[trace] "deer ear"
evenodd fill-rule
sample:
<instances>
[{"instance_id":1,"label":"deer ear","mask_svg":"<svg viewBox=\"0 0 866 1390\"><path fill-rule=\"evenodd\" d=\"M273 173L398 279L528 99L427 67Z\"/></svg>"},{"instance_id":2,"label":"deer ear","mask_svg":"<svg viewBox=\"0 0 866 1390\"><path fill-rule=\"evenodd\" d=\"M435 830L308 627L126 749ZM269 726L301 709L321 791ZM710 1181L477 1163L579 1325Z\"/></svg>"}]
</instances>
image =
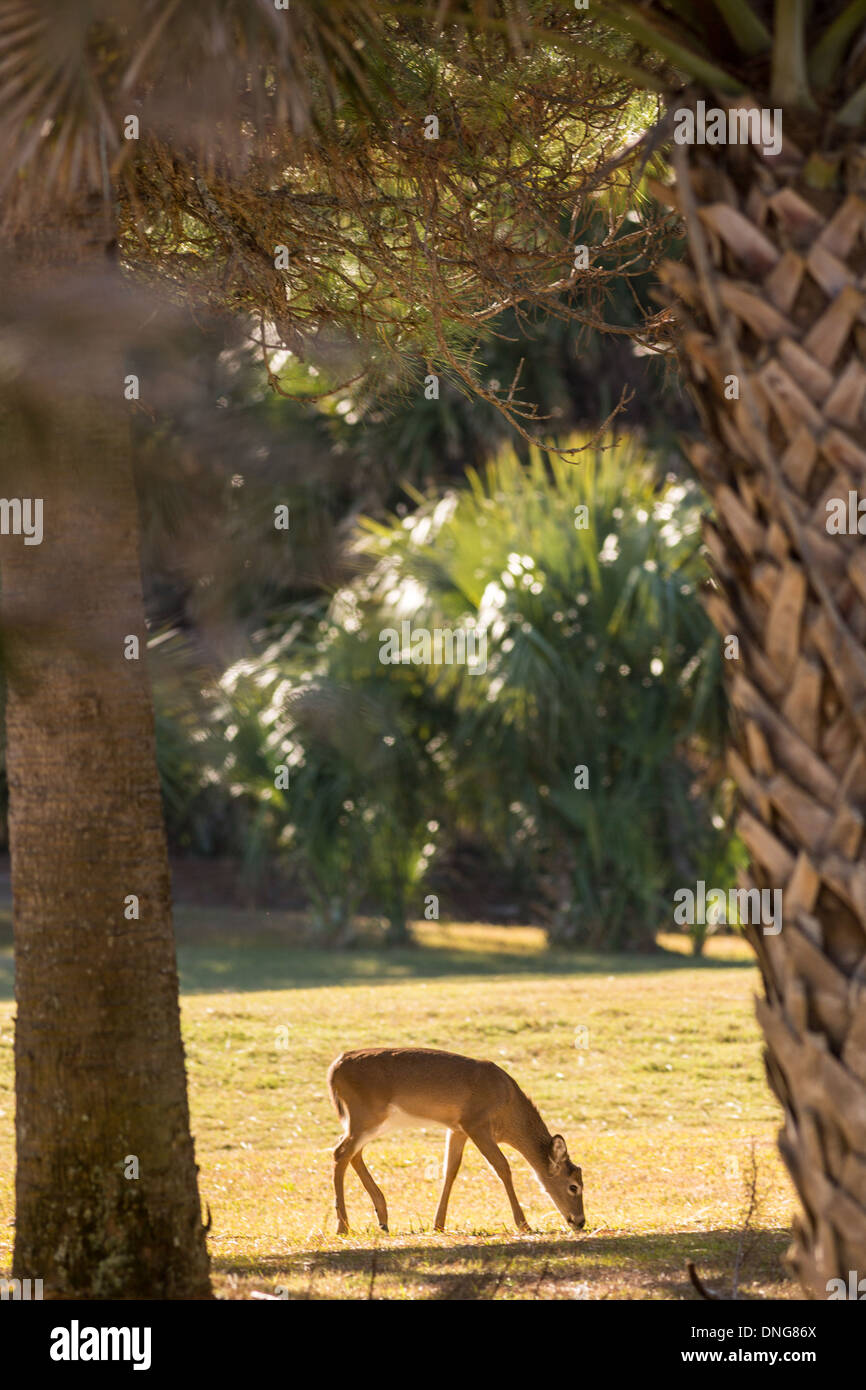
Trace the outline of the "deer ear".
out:
<instances>
[{"instance_id":1,"label":"deer ear","mask_svg":"<svg viewBox=\"0 0 866 1390\"><path fill-rule=\"evenodd\" d=\"M552 1171L557 1172L561 1170L564 1165L568 1160L567 1147L565 1141L561 1135L555 1135L552 1140L550 1155L550 1166Z\"/></svg>"}]
</instances>

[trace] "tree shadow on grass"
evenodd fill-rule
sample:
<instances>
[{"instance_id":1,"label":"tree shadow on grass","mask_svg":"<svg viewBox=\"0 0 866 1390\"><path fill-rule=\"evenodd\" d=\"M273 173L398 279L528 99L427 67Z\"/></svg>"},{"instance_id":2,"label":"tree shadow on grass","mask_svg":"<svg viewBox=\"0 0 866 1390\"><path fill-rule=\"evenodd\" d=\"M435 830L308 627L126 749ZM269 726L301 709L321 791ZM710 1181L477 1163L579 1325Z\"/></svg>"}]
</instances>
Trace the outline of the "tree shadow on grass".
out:
<instances>
[{"instance_id":1,"label":"tree shadow on grass","mask_svg":"<svg viewBox=\"0 0 866 1390\"><path fill-rule=\"evenodd\" d=\"M686 1260L694 1260L706 1287L728 1300L743 1234L735 1229L701 1232L634 1236L600 1235L577 1239L537 1237L519 1240L445 1244L433 1236L427 1243L415 1236L405 1238L412 1243L390 1245L386 1236L367 1247L308 1251L249 1264L235 1259L214 1259L214 1273L234 1277L236 1296L249 1296L245 1286L263 1291L285 1288L291 1300L344 1299L490 1300L497 1299L587 1299L610 1298L699 1300L687 1276ZM790 1237L784 1231L750 1232L740 1274L738 1298L745 1302L800 1295L781 1262Z\"/></svg>"},{"instance_id":2,"label":"tree shadow on grass","mask_svg":"<svg viewBox=\"0 0 866 1390\"><path fill-rule=\"evenodd\" d=\"M215 925L208 930L204 909L192 915L182 909L176 913L177 952L182 992L190 994L365 985L389 985L403 981L451 978L536 977L598 975L624 976L685 970L709 971L756 968L754 958L695 957L664 949L644 954L619 954L583 951L509 949L423 944L391 949L364 946L354 949L322 949L299 945L283 930L257 927L264 915L248 913L244 931L227 930L217 912ZM0 911L0 1002L14 997L11 913Z\"/></svg>"},{"instance_id":3,"label":"tree shadow on grass","mask_svg":"<svg viewBox=\"0 0 866 1390\"><path fill-rule=\"evenodd\" d=\"M178 954L182 991L188 993L234 992L357 985L384 985L413 980L430 980L446 977L492 978L498 976L541 977L603 974L621 976L684 970L755 969L754 960L705 960L666 951L645 955L603 955L579 952L548 952L532 956L519 952L479 952L422 947L376 951L334 951L242 944L215 947L179 945Z\"/></svg>"},{"instance_id":4,"label":"tree shadow on grass","mask_svg":"<svg viewBox=\"0 0 866 1390\"><path fill-rule=\"evenodd\" d=\"M649 955L606 955L552 952L529 956L524 953L455 951L425 947L376 951L329 951L231 941L209 946L178 943L178 960L182 994L249 992L358 985L390 985L404 981L462 977L467 978L579 976L604 974L617 976L683 970L755 969L755 961L704 959L663 951ZM0 941L0 1002L14 998L14 967L11 947Z\"/></svg>"}]
</instances>

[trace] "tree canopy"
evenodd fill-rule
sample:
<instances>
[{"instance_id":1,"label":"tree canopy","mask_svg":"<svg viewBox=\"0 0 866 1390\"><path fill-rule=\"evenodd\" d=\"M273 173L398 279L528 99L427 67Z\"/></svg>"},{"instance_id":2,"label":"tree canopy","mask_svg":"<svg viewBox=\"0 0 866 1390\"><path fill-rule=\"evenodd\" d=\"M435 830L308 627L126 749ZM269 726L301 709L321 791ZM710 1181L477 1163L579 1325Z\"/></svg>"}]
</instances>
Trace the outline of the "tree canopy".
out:
<instances>
[{"instance_id":1,"label":"tree canopy","mask_svg":"<svg viewBox=\"0 0 866 1390\"><path fill-rule=\"evenodd\" d=\"M428 363L488 399L522 429L536 417L517 380L492 389L478 368L477 344L507 308L520 319L540 310L598 326L611 283L643 274L659 256L670 218L654 209L634 177L634 153L656 110L629 75L593 68L576 37L581 19L529 6L553 41L542 43L487 5L481 30L464 24L470 8L296 3L285 12L268 1L208 0L188 14L176 5L70 4L59 15L42 0L8 6L0 50L15 79L6 84L0 135L11 154L4 179L6 233L20 237L35 213L54 223L59 207L90 222L102 218L106 239L138 281L200 309L242 314L265 355L277 347L326 369L325 387L366 374L375 380ZM618 65L623 40L609 37L611 63ZM607 324L633 334L645 326ZM278 359L270 378L279 390Z\"/></svg>"}]
</instances>

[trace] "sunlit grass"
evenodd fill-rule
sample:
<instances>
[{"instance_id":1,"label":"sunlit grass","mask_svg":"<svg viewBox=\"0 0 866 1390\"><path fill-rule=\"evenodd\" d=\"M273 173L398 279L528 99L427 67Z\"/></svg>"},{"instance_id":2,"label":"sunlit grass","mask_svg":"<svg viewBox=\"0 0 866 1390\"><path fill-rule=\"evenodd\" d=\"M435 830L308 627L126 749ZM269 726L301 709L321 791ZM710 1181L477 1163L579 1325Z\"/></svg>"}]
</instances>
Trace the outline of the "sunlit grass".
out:
<instances>
[{"instance_id":1,"label":"sunlit grass","mask_svg":"<svg viewBox=\"0 0 866 1390\"><path fill-rule=\"evenodd\" d=\"M728 1293L738 1250L753 1140L758 1170L759 1210L741 1265L740 1293L795 1297L782 1265L794 1196L773 1142L781 1115L765 1083L752 1001L760 983L747 949L736 937L714 938L702 964L679 952L682 938L664 938L665 953L643 957L548 954L536 929L423 924L420 948L391 953L364 949L338 954L295 948L278 939L289 924L247 913L259 945L226 945L219 934L206 936L231 914L199 911L179 916L184 1028L202 1196L214 1213L210 1241L218 1293L236 1298L285 1287L291 1297L484 1298L663 1298L691 1296L683 1263L693 1257L707 1282ZM587 1229L579 1239L569 1235L520 1156L512 1155L518 1193L536 1234L516 1238L503 1188L470 1145L452 1196L447 1235L432 1235L443 1146L441 1130L402 1131L369 1147L366 1156L389 1201L391 1235L374 1228L369 1200L351 1171L346 1182L352 1237L335 1237L329 1151L340 1132L324 1088L327 1065L342 1048L386 1043L443 1047L497 1060L527 1089L584 1169ZM12 1003L0 1002L0 1267L9 1264L12 1240Z\"/></svg>"}]
</instances>

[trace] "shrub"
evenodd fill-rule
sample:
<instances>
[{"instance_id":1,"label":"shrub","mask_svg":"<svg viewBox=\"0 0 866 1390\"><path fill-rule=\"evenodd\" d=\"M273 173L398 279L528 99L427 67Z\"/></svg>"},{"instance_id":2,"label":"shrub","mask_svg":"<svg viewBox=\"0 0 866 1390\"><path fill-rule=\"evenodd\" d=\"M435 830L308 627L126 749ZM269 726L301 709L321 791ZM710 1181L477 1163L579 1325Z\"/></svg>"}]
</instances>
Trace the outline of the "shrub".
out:
<instances>
[{"instance_id":1,"label":"shrub","mask_svg":"<svg viewBox=\"0 0 866 1390\"><path fill-rule=\"evenodd\" d=\"M368 522L363 550L375 563L365 583L365 602L380 614L405 609L406 593L414 594L412 623L430 628L471 624L487 639L487 671L470 676L462 666L427 668L427 680L458 712L452 790L462 817L477 820L491 840L505 843L536 876L555 940L621 947L647 945L671 912L673 890L695 876L727 874L728 839L718 821L719 758L725 717L718 641L699 604L697 588L704 578L695 492L676 477L657 485L655 472L633 444L622 440L602 450L590 448L573 463L533 455L525 468L508 450L447 499L420 501L413 516L384 525Z\"/></svg>"}]
</instances>

